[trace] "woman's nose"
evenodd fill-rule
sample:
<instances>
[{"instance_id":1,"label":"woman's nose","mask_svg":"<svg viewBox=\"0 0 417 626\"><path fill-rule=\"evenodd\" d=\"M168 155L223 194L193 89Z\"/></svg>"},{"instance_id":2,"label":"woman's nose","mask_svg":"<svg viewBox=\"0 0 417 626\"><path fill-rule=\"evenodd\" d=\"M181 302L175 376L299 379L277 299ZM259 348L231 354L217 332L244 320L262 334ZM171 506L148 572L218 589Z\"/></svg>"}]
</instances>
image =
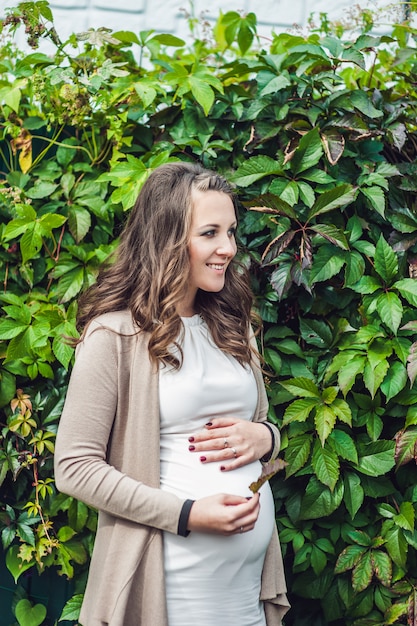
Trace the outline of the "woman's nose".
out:
<instances>
[{"instance_id":1,"label":"woman's nose","mask_svg":"<svg viewBox=\"0 0 417 626\"><path fill-rule=\"evenodd\" d=\"M217 249L217 253L222 256L234 256L236 252L236 246L234 238L228 236L223 238L219 245Z\"/></svg>"}]
</instances>

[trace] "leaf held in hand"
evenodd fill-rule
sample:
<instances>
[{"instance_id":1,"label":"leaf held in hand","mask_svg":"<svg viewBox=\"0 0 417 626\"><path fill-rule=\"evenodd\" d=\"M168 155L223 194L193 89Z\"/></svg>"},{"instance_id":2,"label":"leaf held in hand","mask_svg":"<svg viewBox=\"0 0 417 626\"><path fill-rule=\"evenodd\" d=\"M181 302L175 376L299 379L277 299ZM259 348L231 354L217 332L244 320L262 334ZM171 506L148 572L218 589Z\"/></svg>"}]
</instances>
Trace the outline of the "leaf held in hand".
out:
<instances>
[{"instance_id":1,"label":"leaf held in hand","mask_svg":"<svg viewBox=\"0 0 417 626\"><path fill-rule=\"evenodd\" d=\"M269 462L263 466L262 472L258 479L250 484L249 488L254 494L258 492L262 485L278 472L286 467L288 463L281 459L277 459Z\"/></svg>"}]
</instances>

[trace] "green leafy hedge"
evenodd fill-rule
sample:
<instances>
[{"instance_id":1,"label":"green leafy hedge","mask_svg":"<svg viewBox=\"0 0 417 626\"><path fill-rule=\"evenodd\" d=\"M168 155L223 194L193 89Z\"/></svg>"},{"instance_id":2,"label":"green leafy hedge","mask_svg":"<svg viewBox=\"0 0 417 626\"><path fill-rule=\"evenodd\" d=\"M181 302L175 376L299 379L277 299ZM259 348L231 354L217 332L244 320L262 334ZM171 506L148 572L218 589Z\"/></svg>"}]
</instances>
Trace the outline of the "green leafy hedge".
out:
<instances>
[{"instance_id":1,"label":"green leafy hedge","mask_svg":"<svg viewBox=\"0 0 417 626\"><path fill-rule=\"evenodd\" d=\"M259 41L255 15L221 14L212 31L199 36L195 21L191 45L167 33L91 30L60 41L47 1L22 3L4 19L0 59L1 140L0 149L0 274L3 287L0 297L0 405L3 411L0 440L0 525L5 561L17 584L25 570L51 568L76 581L75 595L63 611L63 619L76 620L96 524L95 513L80 503L55 491L52 470L54 440L73 355L62 336L76 336L74 322L78 294L95 280L98 267L114 248L120 228L150 170L170 160L197 160L220 171L235 183L242 203L240 234L243 261L250 266L259 311L264 321L262 347L266 365L271 419L281 426L286 472L272 481L292 607L286 621L287 626L400 624L415 623L417 470L417 341L417 224L416 31L407 23L395 24L387 35L372 35L373 15L362 11L353 31L322 16L321 25L305 36L284 33ZM33 52L16 49L9 33L24 27ZM15 604L16 619L24 626L22 603ZM45 39L53 54L37 48ZM39 608L39 625L49 618Z\"/></svg>"}]
</instances>

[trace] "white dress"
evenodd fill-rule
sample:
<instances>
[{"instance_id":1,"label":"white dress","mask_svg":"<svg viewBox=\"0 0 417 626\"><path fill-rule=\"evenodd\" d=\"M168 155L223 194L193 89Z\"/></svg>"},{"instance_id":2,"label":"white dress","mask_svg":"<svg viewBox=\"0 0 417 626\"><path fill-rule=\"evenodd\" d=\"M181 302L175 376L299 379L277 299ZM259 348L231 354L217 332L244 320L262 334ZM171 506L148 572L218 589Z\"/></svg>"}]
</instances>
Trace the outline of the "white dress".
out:
<instances>
[{"instance_id":1,"label":"white dress","mask_svg":"<svg viewBox=\"0 0 417 626\"><path fill-rule=\"evenodd\" d=\"M202 463L198 458L202 455L188 450L190 435L202 429L211 418L222 416L252 419L257 403L257 389L252 370L248 367L242 367L234 358L223 353L214 343L205 323L199 315L183 319L184 333L181 342L185 361L179 371L161 366L159 391L161 428L161 488L185 498L196 499L217 493L250 496L249 484L258 478L262 468L260 461L223 473L218 462ZM274 505L269 483L261 487L261 509L254 531L228 536L191 532L187 538L164 532L164 556L169 626L266 626L263 605L259 600L262 569L266 550L270 541L274 524Z\"/></svg>"}]
</instances>

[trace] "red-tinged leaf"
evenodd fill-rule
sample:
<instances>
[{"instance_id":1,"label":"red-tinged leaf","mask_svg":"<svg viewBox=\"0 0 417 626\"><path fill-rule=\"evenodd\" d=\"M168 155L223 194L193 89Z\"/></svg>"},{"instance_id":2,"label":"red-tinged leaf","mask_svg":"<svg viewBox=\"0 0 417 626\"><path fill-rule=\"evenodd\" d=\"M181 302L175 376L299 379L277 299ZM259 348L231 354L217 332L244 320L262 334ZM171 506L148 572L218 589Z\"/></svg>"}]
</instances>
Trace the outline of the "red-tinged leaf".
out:
<instances>
[{"instance_id":1,"label":"red-tinged leaf","mask_svg":"<svg viewBox=\"0 0 417 626\"><path fill-rule=\"evenodd\" d=\"M410 348L409 354L407 358L407 373L410 381L410 385L413 385L417 376L417 342L414 342Z\"/></svg>"},{"instance_id":2,"label":"red-tinged leaf","mask_svg":"<svg viewBox=\"0 0 417 626\"><path fill-rule=\"evenodd\" d=\"M395 450L394 457L397 469L398 468L412 460L417 461L417 426L412 426L409 428L398 431L395 436Z\"/></svg>"},{"instance_id":3,"label":"red-tinged leaf","mask_svg":"<svg viewBox=\"0 0 417 626\"><path fill-rule=\"evenodd\" d=\"M293 207L278 196L278 195L271 193L267 193L243 203L245 207L253 211L276 215L278 214L286 216L297 221L297 214Z\"/></svg>"},{"instance_id":4,"label":"red-tinged leaf","mask_svg":"<svg viewBox=\"0 0 417 626\"><path fill-rule=\"evenodd\" d=\"M329 161L331 165L335 165L338 161L342 155L344 150L345 144L345 139L343 135L336 130L328 130L321 133L321 138L324 149L326 156Z\"/></svg>"},{"instance_id":5,"label":"red-tinged leaf","mask_svg":"<svg viewBox=\"0 0 417 626\"><path fill-rule=\"evenodd\" d=\"M367 551L358 562L354 568L352 574L352 586L354 591L358 593L365 590L371 583L373 574L372 560L370 551Z\"/></svg>"},{"instance_id":6,"label":"red-tinged leaf","mask_svg":"<svg viewBox=\"0 0 417 626\"><path fill-rule=\"evenodd\" d=\"M353 568L358 562L364 553L366 548L356 545L349 545L341 552L337 560L335 567L335 574L340 574L345 572Z\"/></svg>"},{"instance_id":7,"label":"red-tinged leaf","mask_svg":"<svg viewBox=\"0 0 417 626\"><path fill-rule=\"evenodd\" d=\"M372 541L368 534L363 531L359 530L353 530L348 533L349 539L353 541L357 544L364 547L369 547L372 545Z\"/></svg>"},{"instance_id":8,"label":"red-tinged leaf","mask_svg":"<svg viewBox=\"0 0 417 626\"><path fill-rule=\"evenodd\" d=\"M254 482L249 485L249 488L254 494L258 492L262 485L275 475L279 471L284 469L288 464L288 463L281 459L277 459L267 463L263 467L262 472L258 479Z\"/></svg>"},{"instance_id":9,"label":"red-tinged leaf","mask_svg":"<svg viewBox=\"0 0 417 626\"><path fill-rule=\"evenodd\" d=\"M376 576L385 587L389 587L391 585L392 573L392 562L388 554L379 550L374 550L371 554L373 565L373 570Z\"/></svg>"},{"instance_id":10,"label":"red-tinged leaf","mask_svg":"<svg viewBox=\"0 0 417 626\"><path fill-rule=\"evenodd\" d=\"M269 243L262 256L262 266L266 266L277 258L287 247L290 243L294 237L295 231L291 230L282 233L275 238Z\"/></svg>"},{"instance_id":11,"label":"red-tinged leaf","mask_svg":"<svg viewBox=\"0 0 417 626\"><path fill-rule=\"evenodd\" d=\"M413 588L410 594L408 602L408 624L411 626L417 626L417 592L415 588Z\"/></svg>"}]
</instances>

